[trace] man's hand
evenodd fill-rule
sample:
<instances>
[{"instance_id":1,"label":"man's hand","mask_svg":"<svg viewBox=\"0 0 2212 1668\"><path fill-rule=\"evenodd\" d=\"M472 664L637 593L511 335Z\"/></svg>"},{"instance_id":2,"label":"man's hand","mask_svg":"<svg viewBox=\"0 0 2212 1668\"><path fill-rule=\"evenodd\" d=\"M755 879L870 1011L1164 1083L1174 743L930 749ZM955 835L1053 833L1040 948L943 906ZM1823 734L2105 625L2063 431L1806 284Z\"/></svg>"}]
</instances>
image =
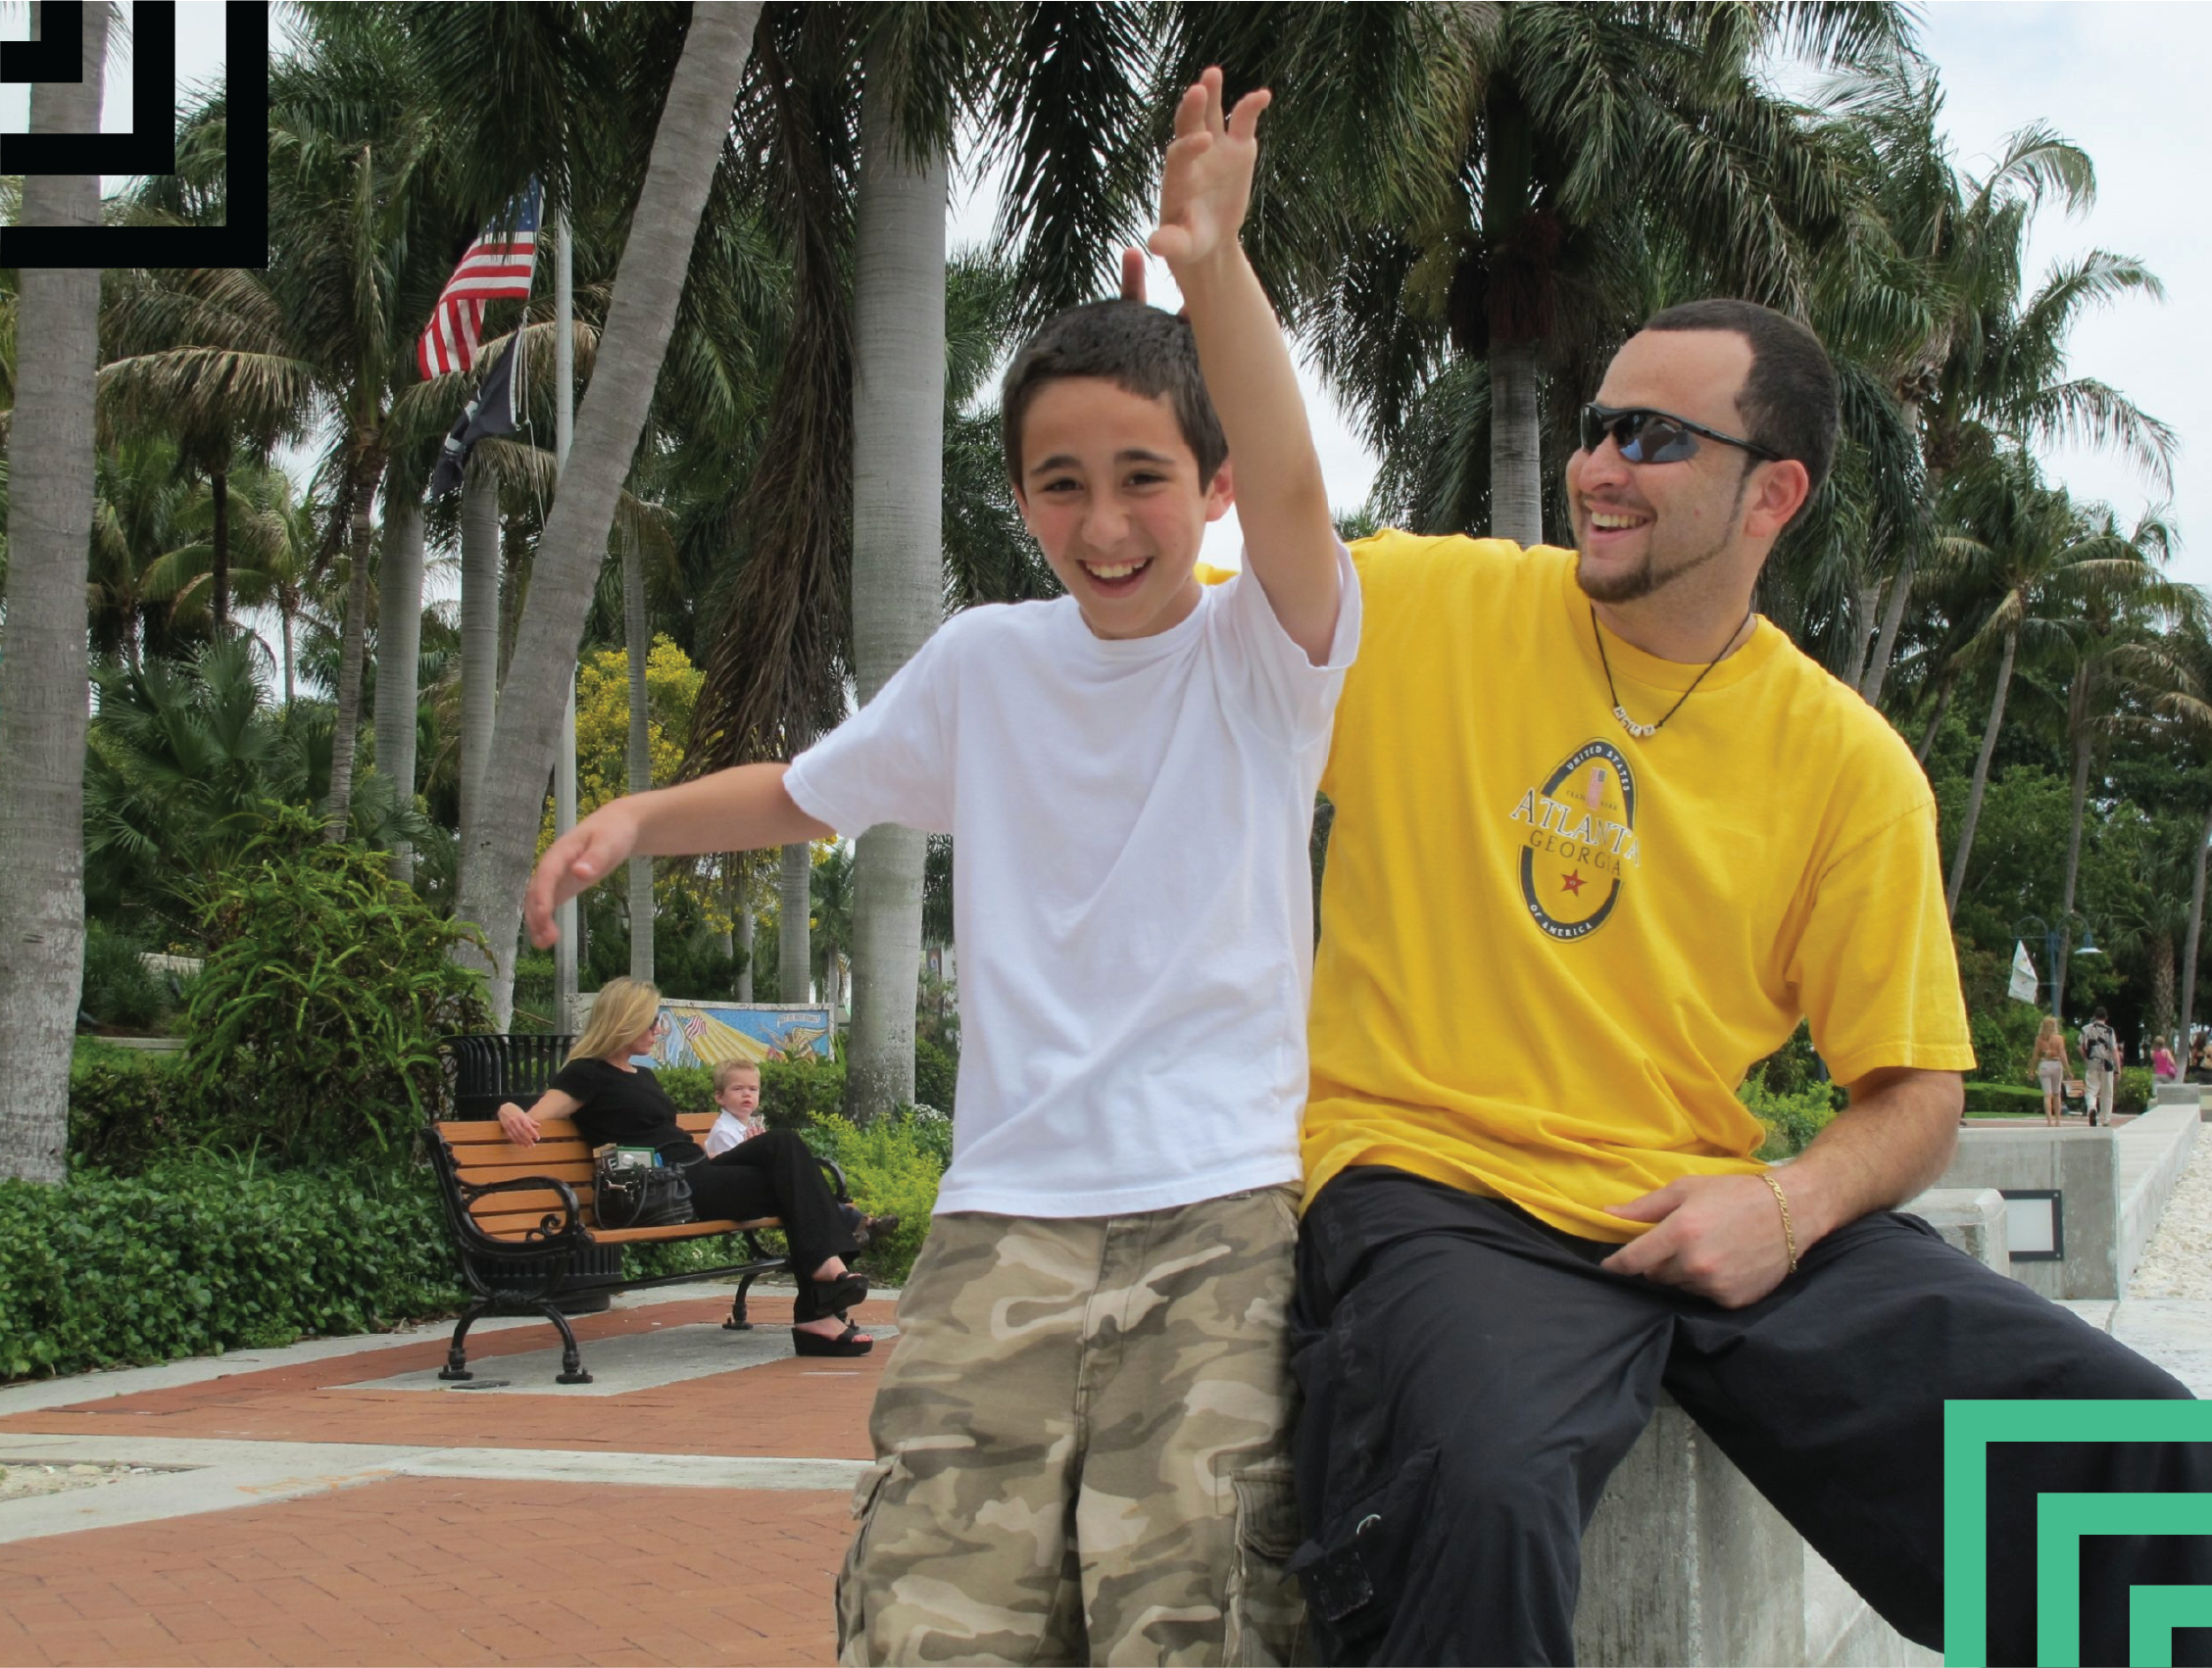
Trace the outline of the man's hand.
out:
<instances>
[{"instance_id":1,"label":"man's hand","mask_svg":"<svg viewBox=\"0 0 2212 1668\"><path fill-rule=\"evenodd\" d=\"M635 813L627 800L616 800L599 809L555 841L540 859L524 896L524 920L532 942L541 950L554 944L558 936L555 909L620 868L635 852L637 840Z\"/></svg>"},{"instance_id":2,"label":"man's hand","mask_svg":"<svg viewBox=\"0 0 2212 1668\"><path fill-rule=\"evenodd\" d=\"M1143 249L1129 246L1122 251L1119 299L1143 304L1147 299L1146 254Z\"/></svg>"},{"instance_id":3,"label":"man's hand","mask_svg":"<svg viewBox=\"0 0 2212 1668\"><path fill-rule=\"evenodd\" d=\"M1185 94L1174 116L1174 139L1166 154L1162 176L1160 223L1150 238L1150 248L1175 268L1200 264L1234 246L1248 206L1257 150L1255 128L1272 96L1265 88L1247 93L1224 120L1221 70L1209 67Z\"/></svg>"},{"instance_id":4,"label":"man's hand","mask_svg":"<svg viewBox=\"0 0 2212 1668\"><path fill-rule=\"evenodd\" d=\"M502 1104L498 1111L498 1120L511 1143L521 1148L533 1147L540 1138L540 1129L535 1120L515 1102Z\"/></svg>"},{"instance_id":5,"label":"man's hand","mask_svg":"<svg viewBox=\"0 0 2212 1668\"><path fill-rule=\"evenodd\" d=\"M1610 1213L1628 1220L1657 1224L1600 1263L1606 1270L1684 1288L1728 1308L1744 1307L1770 1294L1790 1271L1789 1251L1779 1204L1766 1183L1757 1176L1687 1177L1625 1204L1607 1207Z\"/></svg>"}]
</instances>

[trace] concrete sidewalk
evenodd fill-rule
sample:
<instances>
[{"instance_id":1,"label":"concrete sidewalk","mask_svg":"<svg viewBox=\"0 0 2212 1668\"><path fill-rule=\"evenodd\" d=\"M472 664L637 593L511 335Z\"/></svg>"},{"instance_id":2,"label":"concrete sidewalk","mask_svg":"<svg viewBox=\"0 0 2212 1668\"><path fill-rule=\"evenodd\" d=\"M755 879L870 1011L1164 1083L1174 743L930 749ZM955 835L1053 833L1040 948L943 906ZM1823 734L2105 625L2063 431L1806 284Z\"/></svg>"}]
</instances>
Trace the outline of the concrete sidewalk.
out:
<instances>
[{"instance_id":1,"label":"concrete sidewalk","mask_svg":"<svg viewBox=\"0 0 2212 1668\"><path fill-rule=\"evenodd\" d=\"M0 1464L61 1467L62 1492L0 1500L0 1664L232 1663L341 1664L782 1664L832 1660L831 1581L849 1533L848 1495L868 1454L864 1421L890 1342L855 1361L792 1356L789 1296L756 1288L753 1333L726 1333L727 1286L646 1292L574 1324L595 1385L557 1388L551 1330L538 1322L487 1323L470 1333L472 1388L439 1384L445 1326L0 1390ZM891 1294L878 1294L856 1316L880 1338L892 1331ZM131 1474L67 1472L69 1466L127 1466Z\"/></svg>"},{"instance_id":2,"label":"concrete sidewalk","mask_svg":"<svg viewBox=\"0 0 2212 1668\"><path fill-rule=\"evenodd\" d=\"M755 1292L756 1332L725 1333L726 1286L641 1293L575 1324L595 1385L556 1388L549 1329L535 1322L491 1323L470 1337L478 1389L437 1383L444 1326L0 1390L0 1463L63 1467L63 1493L0 1500L0 1668L15 1664L783 1664L832 1661L831 1583L849 1534L849 1490L868 1455L865 1415L893 1339L855 1362L791 1356L788 1296ZM2212 1397L2212 1303L2167 1300L2068 1304ZM858 1317L881 1336L891 1328L891 1294L878 1294ZM126 1475L67 1473L71 1465L143 1468Z\"/></svg>"}]
</instances>

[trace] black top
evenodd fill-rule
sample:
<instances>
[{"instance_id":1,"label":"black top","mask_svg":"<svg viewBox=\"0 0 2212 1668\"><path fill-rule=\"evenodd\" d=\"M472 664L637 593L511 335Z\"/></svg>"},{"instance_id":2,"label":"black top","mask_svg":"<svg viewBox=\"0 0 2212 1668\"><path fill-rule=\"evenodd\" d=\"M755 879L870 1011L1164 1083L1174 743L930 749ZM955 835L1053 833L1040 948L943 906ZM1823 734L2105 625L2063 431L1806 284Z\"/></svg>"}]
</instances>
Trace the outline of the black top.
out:
<instances>
[{"instance_id":1,"label":"black top","mask_svg":"<svg viewBox=\"0 0 2212 1668\"><path fill-rule=\"evenodd\" d=\"M626 1071L603 1059L579 1059L565 1066L550 1080L549 1089L561 1091L580 1103L571 1118L590 1146L611 1145L657 1148L667 1163L691 1163L707 1155L677 1123L677 1108L649 1067Z\"/></svg>"}]
</instances>

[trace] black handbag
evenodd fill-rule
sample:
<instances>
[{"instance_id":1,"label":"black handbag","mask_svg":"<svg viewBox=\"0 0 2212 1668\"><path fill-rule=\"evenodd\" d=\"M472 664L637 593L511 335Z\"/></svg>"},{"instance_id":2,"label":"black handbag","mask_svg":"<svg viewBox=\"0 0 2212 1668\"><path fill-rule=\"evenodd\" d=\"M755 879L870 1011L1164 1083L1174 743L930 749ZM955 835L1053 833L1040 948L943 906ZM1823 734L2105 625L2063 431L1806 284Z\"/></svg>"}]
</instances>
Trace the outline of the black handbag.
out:
<instances>
[{"instance_id":1,"label":"black handbag","mask_svg":"<svg viewBox=\"0 0 2212 1668\"><path fill-rule=\"evenodd\" d=\"M626 1165L617 1162L619 1154L610 1154L595 1161L595 1214L598 1225L612 1230L682 1225L696 1220L692 1189L682 1167Z\"/></svg>"}]
</instances>

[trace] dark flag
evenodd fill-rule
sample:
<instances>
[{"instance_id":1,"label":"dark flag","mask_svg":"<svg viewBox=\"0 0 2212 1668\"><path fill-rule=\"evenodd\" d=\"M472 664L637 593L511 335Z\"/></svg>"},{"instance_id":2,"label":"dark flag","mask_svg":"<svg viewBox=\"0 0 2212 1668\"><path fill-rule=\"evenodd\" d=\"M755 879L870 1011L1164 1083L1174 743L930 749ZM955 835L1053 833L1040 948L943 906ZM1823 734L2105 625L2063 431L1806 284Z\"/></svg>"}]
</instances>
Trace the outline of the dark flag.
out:
<instances>
[{"instance_id":1,"label":"dark flag","mask_svg":"<svg viewBox=\"0 0 2212 1668\"><path fill-rule=\"evenodd\" d=\"M488 435L506 435L516 430L513 368L517 344L512 344L494 363L478 390L443 442L442 454L436 466L429 495L440 498L461 486L468 455L477 441Z\"/></svg>"}]
</instances>

